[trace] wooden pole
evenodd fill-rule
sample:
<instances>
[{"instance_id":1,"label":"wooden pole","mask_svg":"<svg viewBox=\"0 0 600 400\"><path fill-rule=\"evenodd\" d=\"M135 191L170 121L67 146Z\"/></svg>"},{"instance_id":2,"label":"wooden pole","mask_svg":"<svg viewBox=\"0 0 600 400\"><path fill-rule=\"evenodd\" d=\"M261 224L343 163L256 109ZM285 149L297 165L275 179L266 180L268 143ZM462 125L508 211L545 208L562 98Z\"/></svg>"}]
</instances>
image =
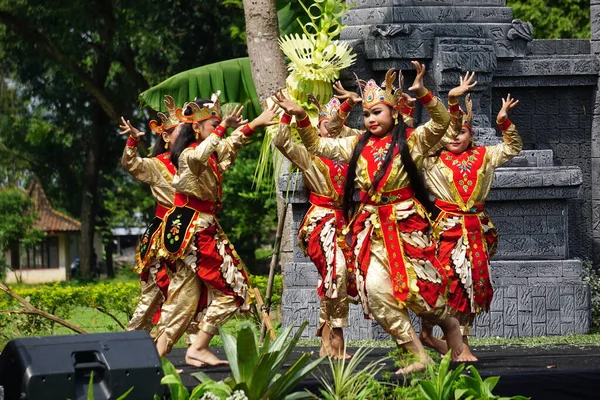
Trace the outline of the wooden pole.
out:
<instances>
[{"instance_id":1,"label":"wooden pole","mask_svg":"<svg viewBox=\"0 0 600 400\"><path fill-rule=\"evenodd\" d=\"M284 204L280 211L278 218L278 225L274 245L274 251L271 260L269 274L266 291L264 311L269 315L273 290L275 271L279 263L281 243L288 205L285 201ZM266 333L267 327L263 321L260 340L262 341Z\"/></svg>"}]
</instances>

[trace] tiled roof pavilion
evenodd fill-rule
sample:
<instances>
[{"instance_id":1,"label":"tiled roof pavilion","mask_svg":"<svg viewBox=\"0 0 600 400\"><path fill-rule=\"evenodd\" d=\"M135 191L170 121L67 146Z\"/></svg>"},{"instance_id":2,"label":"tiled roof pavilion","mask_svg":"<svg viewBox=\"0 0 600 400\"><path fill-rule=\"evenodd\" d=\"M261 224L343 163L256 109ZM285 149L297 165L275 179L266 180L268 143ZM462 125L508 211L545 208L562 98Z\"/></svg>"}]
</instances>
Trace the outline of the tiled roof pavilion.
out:
<instances>
[{"instance_id":1,"label":"tiled roof pavilion","mask_svg":"<svg viewBox=\"0 0 600 400\"><path fill-rule=\"evenodd\" d=\"M34 207L38 217L34 226L34 228L47 232L79 232L81 229L81 223L75 219L68 216L53 209L45 194L41 184L37 178L34 178L27 191L28 197L32 198L34 203Z\"/></svg>"}]
</instances>

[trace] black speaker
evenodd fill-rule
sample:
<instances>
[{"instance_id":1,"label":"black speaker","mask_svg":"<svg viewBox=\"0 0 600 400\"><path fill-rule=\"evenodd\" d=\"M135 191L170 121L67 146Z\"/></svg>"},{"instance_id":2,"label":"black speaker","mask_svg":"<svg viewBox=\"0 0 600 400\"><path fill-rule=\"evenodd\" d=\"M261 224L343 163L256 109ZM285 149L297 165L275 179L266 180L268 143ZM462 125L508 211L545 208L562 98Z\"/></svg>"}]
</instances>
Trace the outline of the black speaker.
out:
<instances>
[{"instance_id":1,"label":"black speaker","mask_svg":"<svg viewBox=\"0 0 600 400\"><path fill-rule=\"evenodd\" d=\"M155 394L162 395L163 391L160 384L163 374L160 361L153 341L147 333L142 331L127 332L21 338L12 340L7 344L0 356L0 386L4 387L5 400L21 399L36 400L77 400L86 399L91 376L93 372L93 384L94 400L116 399L132 388L132 392L127 396L127 400L135 399L152 400Z\"/></svg>"}]
</instances>

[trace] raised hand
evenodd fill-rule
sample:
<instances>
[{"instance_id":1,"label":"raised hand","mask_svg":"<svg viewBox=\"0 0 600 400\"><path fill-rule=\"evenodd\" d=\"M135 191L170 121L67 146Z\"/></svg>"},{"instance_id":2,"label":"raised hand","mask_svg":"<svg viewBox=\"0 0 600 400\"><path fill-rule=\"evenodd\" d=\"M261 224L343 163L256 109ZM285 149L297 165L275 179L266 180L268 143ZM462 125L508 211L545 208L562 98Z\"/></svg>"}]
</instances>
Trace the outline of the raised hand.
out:
<instances>
[{"instance_id":1,"label":"raised hand","mask_svg":"<svg viewBox=\"0 0 600 400\"><path fill-rule=\"evenodd\" d=\"M404 92L401 95L404 100L404 104L407 106L411 107L415 107L414 106L417 100L416 98L410 96L408 93Z\"/></svg>"},{"instance_id":2,"label":"raised hand","mask_svg":"<svg viewBox=\"0 0 600 400\"><path fill-rule=\"evenodd\" d=\"M278 123L275 119L278 114L279 114L280 110L279 106L276 104L274 104L269 107L263 110L261 114L250 123L252 128L264 127L274 125Z\"/></svg>"},{"instance_id":3,"label":"raised hand","mask_svg":"<svg viewBox=\"0 0 600 400\"><path fill-rule=\"evenodd\" d=\"M512 99L510 94L508 94L506 98L507 99L502 98L502 107L499 112L496 120L497 124L502 124L508 117L508 111L514 108L518 105L519 101L513 98Z\"/></svg>"},{"instance_id":4,"label":"raised hand","mask_svg":"<svg viewBox=\"0 0 600 400\"><path fill-rule=\"evenodd\" d=\"M281 89L279 91L274 93L271 98L273 102L283 109L285 113L295 116L298 118L303 119L306 115L305 109L299 105L284 95Z\"/></svg>"},{"instance_id":5,"label":"raised hand","mask_svg":"<svg viewBox=\"0 0 600 400\"><path fill-rule=\"evenodd\" d=\"M425 64L421 64L417 61L411 61L417 72L417 74L411 87L409 87L409 90L415 93L418 98L426 94L426 90L423 84L423 80L426 70Z\"/></svg>"},{"instance_id":6,"label":"raised hand","mask_svg":"<svg viewBox=\"0 0 600 400\"><path fill-rule=\"evenodd\" d=\"M467 72L464 77L460 76L460 85L450 90L448 94L448 103L456 103L459 97L463 95L468 91L477 85L477 81L473 81L476 72Z\"/></svg>"},{"instance_id":7,"label":"raised hand","mask_svg":"<svg viewBox=\"0 0 600 400\"><path fill-rule=\"evenodd\" d=\"M333 86L334 90L340 94L334 96L341 101L347 101L350 106L353 106L362 102L362 97L357 94L357 93L346 90L342 85L340 81L336 81Z\"/></svg>"},{"instance_id":8,"label":"raised hand","mask_svg":"<svg viewBox=\"0 0 600 400\"><path fill-rule=\"evenodd\" d=\"M226 112L227 116L223 119L222 123L227 128L236 128L242 125L247 123L248 121L243 119L242 112L244 107L240 105L236 105L232 112L231 107L227 107Z\"/></svg>"},{"instance_id":9,"label":"raised hand","mask_svg":"<svg viewBox=\"0 0 600 400\"><path fill-rule=\"evenodd\" d=\"M123 116L121 116L121 120L122 124L119 126L121 130L119 133L121 135L128 135L134 139L135 140L139 140L143 135L144 137L145 132L140 131L131 124L129 120L125 120Z\"/></svg>"}]
</instances>

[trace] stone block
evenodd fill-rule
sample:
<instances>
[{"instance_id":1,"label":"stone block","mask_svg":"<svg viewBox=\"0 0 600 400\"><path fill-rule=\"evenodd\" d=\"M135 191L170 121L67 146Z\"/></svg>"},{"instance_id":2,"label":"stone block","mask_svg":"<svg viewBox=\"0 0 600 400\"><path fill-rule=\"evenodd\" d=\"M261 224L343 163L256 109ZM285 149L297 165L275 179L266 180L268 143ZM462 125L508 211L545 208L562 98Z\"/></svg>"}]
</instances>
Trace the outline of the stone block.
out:
<instances>
[{"instance_id":1,"label":"stone block","mask_svg":"<svg viewBox=\"0 0 600 400\"><path fill-rule=\"evenodd\" d=\"M503 277L499 277L495 283L495 284L499 286L521 285L526 285L528 281L527 282L527 278L517 278ZM513 295L512 297L516 297L516 292L509 292L514 294Z\"/></svg>"},{"instance_id":2,"label":"stone block","mask_svg":"<svg viewBox=\"0 0 600 400\"><path fill-rule=\"evenodd\" d=\"M532 286L517 286L517 305L519 312L528 311L526 312L531 312L532 308Z\"/></svg>"},{"instance_id":3,"label":"stone block","mask_svg":"<svg viewBox=\"0 0 600 400\"><path fill-rule=\"evenodd\" d=\"M497 229L500 234L505 235L518 235L524 233L523 217L519 216L513 217L497 217L492 220Z\"/></svg>"},{"instance_id":4,"label":"stone block","mask_svg":"<svg viewBox=\"0 0 600 400\"><path fill-rule=\"evenodd\" d=\"M484 312L482 313L477 315L476 318L476 325L481 328L488 327L489 327L490 323L490 313L488 312Z\"/></svg>"},{"instance_id":5,"label":"stone block","mask_svg":"<svg viewBox=\"0 0 600 400\"><path fill-rule=\"evenodd\" d=\"M541 297L532 297L532 321L535 325L535 323L545 323L546 319L546 303L545 298Z\"/></svg>"},{"instance_id":6,"label":"stone block","mask_svg":"<svg viewBox=\"0 0 600 400\"><path fill-rule=\"evenodd\" d=\"M532 314L531 312L518 311L518 337L527 336L532 336L533 333Z\"/></svg>"},{"instance_id":7,"label":"stone block","mask_svg":"<svg viewBox=\"0 0 600 400\"><path fill-rule=\"evenodd\" d=\"M575 330L575 325L572 323L561 323L560 328L560 334L564 336L565 335L569 335L577 333Z\"/></svg>"},{"instance_id":8,"label":"stone block","mask_svg":"<svg viewBox=\"0 0 600 400\"><path fill-rule=\"evenodd\" d=\"M531 255L531 237L523 235L504 235L499 230L499 244L498 248L497 259L519 259Z\"/></svg>"},{"instance_id":9,"label":"stone block","mask_svg":"<svg viewBox=\"0 0 600 400\"><path fill-rule=\"evenodd\" d=\"M575 316L574 333L583 334L587 334L590 328L591 316L591 312L588 310L577 310Z\"/></svg>"},{"instance_id":10,"label":"stone block","mask_svg":"<svg viewBox=\"0 0 600 400\"><path fill-rule=\"evenodd\" d=\"M552 234L564 234L567 228L565 218L562 216L546 216L547 228L547 233Z\"/></svg>"},{"instance_id":11,"label":"stone block","mask_svg":"<svg viewBox=\"0 0 600 400\"><path fill-rule=\"evenodd\" d=\"M560 294L558 286L548 286L546 289L546 309L549 311L560 311ZM548 282L554 282L549 279Z\"/></svg>"},{"instance_id":12,"label":"stone block","mask_svg":"<svg viewBox=\"0 0 600 400\"><path fill-rule=\"evenodd\" d=\"M492 311L490 314L490 335L495 336L504 337L504 316L502 312L496 312Z\"/></svg>"},{"instance_id":13,"label":"stone block","mask_svg":"<svg viewBox=\"0 0 600 400\"><path fill-rule=\"evenodd\" d=\"M546 336L546 323L538 324L533 323L532 326L533 327L532 332L532 336L537 337L542 336Z\"/></svg>"},{"instance_id":14,"label":"stone block","mask_svg":"<svg viewBox=\"0 0 600 400\"><path fill-rule=\"evenodd\" d=\"M582 283L582 284L574 286L575 302L576 308L578 311L582 310L586 311L586 312L590 310L590 289L588 285Z\"/></svg>"},{"instance_id":15,"label":"stone block","mask_svg":"<svg viewBox=\"0 0 600 400\"><path fill-rule=\"evenodd\" d=\"M548 231L547 220L547 216L525 216L523 221L524 233L529 234L546 234Z\"/></svg>"},{"instance_id":16,"label":"stone block","mask_svg":"<svg viewBox=\"0 0 600 400\"><path fill-rule=\"evenodd\" d=\"M504 290L506 288L498 286L495 290L490 307L490 310L494 312L502 312L503 308Z\"/></svg>"},{"instance_id":17,"label":"stone block","mask_svg":"<svg viewBox=\"0 0 600 400\"><path fill-rule=\"evenodd\" d=\"M547 333L549 336L554 335L559 335L561 334L560 311L547 311Z\"/></svg>"},{"instance_id":18,"label":"stone block","mask_svg":"<svg viewBox=\"0 0 600 400\"><path fill-rule=\"evenodd\" d=\"M560 301L561 309L561 323L573 323L575 319L575 312L574 295L561 295Z\"/></svg>"},{"instance_id":19,"label":"stone block","mask_svg":"<svg viewBox=\"0 0 600 400\"><path fill-rule=\"evenodd\" d=\"M538 269L537 267L539 277L562 277L562 262L560 261L554 262L550 261L546 263L544 262L538 263Z\"/></svg>"},{"instance_id":20,"label":"stone block","mask_svg":"<svg viewBox=\"0 0 600 400\"><path fill-rule=\"evenodd\" d=\"M547 234L545 235L531 235L532 255L544 259L554 259L566 256L566 251L564 235L554 234Z\"/></svg>"},{"instance_id":21,"label":"stone block","mask_svg":"<svg viewBox=\"0 0 600 400\"><path fill-rule=\"evenodd\" d=\"M582 261L578 260L565 260L561 263L563 263L563 276L567 277L580 277L582 273L583 269Z\"/></svg>"},{"instance_id":22,"label":"stone block","mask_svg":"<svg viewBox=\"0 0 600 400\"><path fill-rule=\"evenodd\" d=\"M516 325L505 325L504 330L504 336L502 337L509 338L515 338L519 336L519 327Z\"/></svg>"},{"instance_id":23,"label":"stone block","mask_svg":"<svg viewBox=\"0 0 600 400\"><path fill-rule=\"evenodd\" d=\"M543 286L531 286L532 296L533 297L545 297L546 295L546 288Z\"/></svg>"},{"instance_id":24,"label":"stone block","mask_svg":"<svg viewBox=\"0 0 600 400\"><path fill-rule=\"evenodd\" d=\"M510 298L504 297L504 323L507 325L517 325L517 311L518 313L517 304L517 298Z\"/></svg>"},{"instance_id":25,"label":"stone block","mask_svg":"<svg viewBox=\"0 0 600 400\"><path fill-rule=\"evenodd\" d=\"M301 287L316 289L318 277L317 270L312 262L302 263L304 262L296 262L292 263L289 263L284 266L284 285L286 289L294 287L294 288Z\"/></svg>"}]
</instances>

